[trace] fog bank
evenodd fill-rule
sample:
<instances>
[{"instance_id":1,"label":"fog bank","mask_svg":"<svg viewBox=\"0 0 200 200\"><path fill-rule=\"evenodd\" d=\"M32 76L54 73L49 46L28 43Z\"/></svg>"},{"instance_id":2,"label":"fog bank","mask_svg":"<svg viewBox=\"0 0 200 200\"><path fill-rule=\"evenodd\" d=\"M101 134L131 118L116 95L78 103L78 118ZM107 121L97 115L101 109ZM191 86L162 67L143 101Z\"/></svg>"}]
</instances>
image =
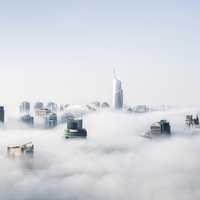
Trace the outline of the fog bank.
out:
<instances>
[{"instance_id":1,"label":"fog bank","mask_svg":"<svg viewBox=\"0 0 200 200\"><path fill-rule=\"evenodd\" d=\"M200 160L199 156L200 148L200 135L185 128L184 120L186 111L173 111L169 112L160 112L141 115L134 115L118 113L104 112L90 114L84 118L84 125L88 131L88 136L87 140L65 140L63 136L64 125L52 130L22 129L9 129L1 130L0 151L0 199L9 200L17 199L44 200L44 199L53 200L67 199L96 200L108 199L115 200L129 199L152 200L190 200L188 199L198 200L200 196L199 188L200 180L198 177L200 166ZM6 159L6 146L13 144L22 144L32 140L35 145L35 152L33 161L27 167L27 163ZM150 140L140 136L148 130L151 123L164 118L171 122L173 135L170 139Z\"/></svg>"}]
</instances>

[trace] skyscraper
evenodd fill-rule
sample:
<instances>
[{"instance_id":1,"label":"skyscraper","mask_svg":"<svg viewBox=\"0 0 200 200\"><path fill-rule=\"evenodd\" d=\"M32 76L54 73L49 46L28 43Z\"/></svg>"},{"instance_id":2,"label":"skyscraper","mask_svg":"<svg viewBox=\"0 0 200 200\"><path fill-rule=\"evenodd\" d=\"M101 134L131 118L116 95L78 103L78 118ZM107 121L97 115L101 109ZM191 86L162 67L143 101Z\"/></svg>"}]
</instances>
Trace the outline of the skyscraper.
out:
<instances>
[{"instance_id":1,"label":"skyscraper","mask_svg":"<svg viewBox=\"0 0 200 200\"><path fill-rule=\"evenodd\" d=\"M29 113L30 111L30 103L25 101L21 103L20 106L20 112L23 113Z\"/></svg>"},{"instance_id":2,"label":"skyscraper","mask_svg":"<svg viewBox=\"0 0 200 200\"><path fill-rule=\"evenodd\" d=\"M3 123L4 123L4 114L5 116L4 111L4 107L2 106L0 106L0 122Z\"/></svg>"},{"instance_id":3,"label":"skyscraper","mask_svg":"<svg viewBox=\"0 0 200 200\"><path fill-rule=\"evenodd\" d=\"M123 91L121 81L117 79L115 72L115 71L114 69L113 76L113 108L116 109L122 109L123 107Z\"/></svg>"},{"instance_id":4,"label":"skyscraper","mask_svg":"<svg viewBox=\"0 0 200 200\"><path fill-rule=\"evenodd\" d=\"M56 104L53 102L49 102L46 107L51 111L51 112L56 113L58 108L57 104Z\"/></svg>"}]
</instances>

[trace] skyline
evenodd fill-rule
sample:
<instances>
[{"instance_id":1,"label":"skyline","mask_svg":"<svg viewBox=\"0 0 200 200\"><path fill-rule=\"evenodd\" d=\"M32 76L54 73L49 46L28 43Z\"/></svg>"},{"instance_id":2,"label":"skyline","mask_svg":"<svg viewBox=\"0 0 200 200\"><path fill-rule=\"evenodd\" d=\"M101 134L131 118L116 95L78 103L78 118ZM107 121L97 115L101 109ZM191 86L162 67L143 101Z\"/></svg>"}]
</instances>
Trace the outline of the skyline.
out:
<instances>
[{"instance_id":1,"label":"skyline","mask_svg":"<svg viewBox=\"0 0 200 200\"><path fill-rule=\"evenodd\" d=\"M35 101L49 101L64 102L72 104L84 104L96 100L112 102L112 70L115 65L123 83L124 95L124 103L128 105L147 104L200 105L200 97L194 88L200 84L198 75L200 71L198 53L200 49L199 34L199 13L200 3L195 1L169 1L165 2L151 1L127 1L123 2L109 1L56 1L37 0L33 2L23 0L17 1L0 1L0 24L1 28L0 35L0 67L2 76L0 80L1 104L18 105L22 100Z\"/></svg>"},{"instance_id":2,"label":"skyline","mask_svg":"<svg viewBox=\"0 0 200 200\"><path fill-rule=\"evenodd\" d=\"M0 0L0 130L1 134L0 145L0 178L0 200L122 200L126 199L147 200L199 200L200 195L199 188L200 181L199 177L200 125L200 96L198 92L200 68L199 54L200 50L200 1L172 0L123 0L14 0Z\"/></svg>"}]
</instances>

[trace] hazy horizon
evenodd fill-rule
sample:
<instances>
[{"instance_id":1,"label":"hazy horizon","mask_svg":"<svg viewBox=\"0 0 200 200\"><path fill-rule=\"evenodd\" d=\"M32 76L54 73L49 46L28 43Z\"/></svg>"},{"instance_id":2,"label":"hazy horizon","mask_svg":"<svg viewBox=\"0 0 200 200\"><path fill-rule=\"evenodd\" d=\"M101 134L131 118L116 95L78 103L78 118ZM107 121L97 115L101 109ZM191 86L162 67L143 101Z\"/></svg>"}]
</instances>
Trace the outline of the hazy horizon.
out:
<instances>
[{"instance_id":1,"label":"hazy horizon","mask_svg":"<svg viewBox=\"0 0 200 200\"><path fill-rule=\"evenodd\" d=\"M63 102L73 104L84 104L96 100L112 102L112 71L115 66L119 78L122 82L124 91L124 102L129 105L144 104L200 105L200 95L196 92L196 88L200 83L199 75L200 70L198 53L200 49L199 34L199 12L200 4L196 1L140 1L84 1L53 1L41 0L29 1L21 0L17 1L16 0L0 1L0 64L1 76L0 80L1 104L16 105L23 100L35 101L37 100Z\"/></svg>"}]
</instances>

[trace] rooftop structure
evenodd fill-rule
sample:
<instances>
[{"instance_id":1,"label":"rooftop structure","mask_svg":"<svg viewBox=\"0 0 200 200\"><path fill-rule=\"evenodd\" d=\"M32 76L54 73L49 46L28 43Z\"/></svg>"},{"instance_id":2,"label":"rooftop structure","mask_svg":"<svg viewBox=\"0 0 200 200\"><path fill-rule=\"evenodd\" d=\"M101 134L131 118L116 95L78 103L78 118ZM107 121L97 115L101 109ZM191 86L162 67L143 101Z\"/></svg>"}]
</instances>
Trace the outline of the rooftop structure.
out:
<instances>
[{"instance_id":1,"label":"rooftop structure","mask_svg":"<svg viewBox=\"0 0 200 200\"><path fill-rule=\"evenodd\" d=\"M34 150L34 144L33 146L32 142L30 142L23 145L9 146L7 148L7 153L10 158L14 158L21 157L26 155L31 156L33 156Z\"/></svg>"},{"instance_id":2,"label":"rooftop structure","mask_svg":"<svg viewBox=\"0 0 200 200\"><path fill-rule=\"evenodd\" d=\"M87 137L87 133L86 129L83 129L83 123L82 119L68 119L67 122L67 129L65 131L65 138L83 138Z\"/></svg>"}]
</instances>

